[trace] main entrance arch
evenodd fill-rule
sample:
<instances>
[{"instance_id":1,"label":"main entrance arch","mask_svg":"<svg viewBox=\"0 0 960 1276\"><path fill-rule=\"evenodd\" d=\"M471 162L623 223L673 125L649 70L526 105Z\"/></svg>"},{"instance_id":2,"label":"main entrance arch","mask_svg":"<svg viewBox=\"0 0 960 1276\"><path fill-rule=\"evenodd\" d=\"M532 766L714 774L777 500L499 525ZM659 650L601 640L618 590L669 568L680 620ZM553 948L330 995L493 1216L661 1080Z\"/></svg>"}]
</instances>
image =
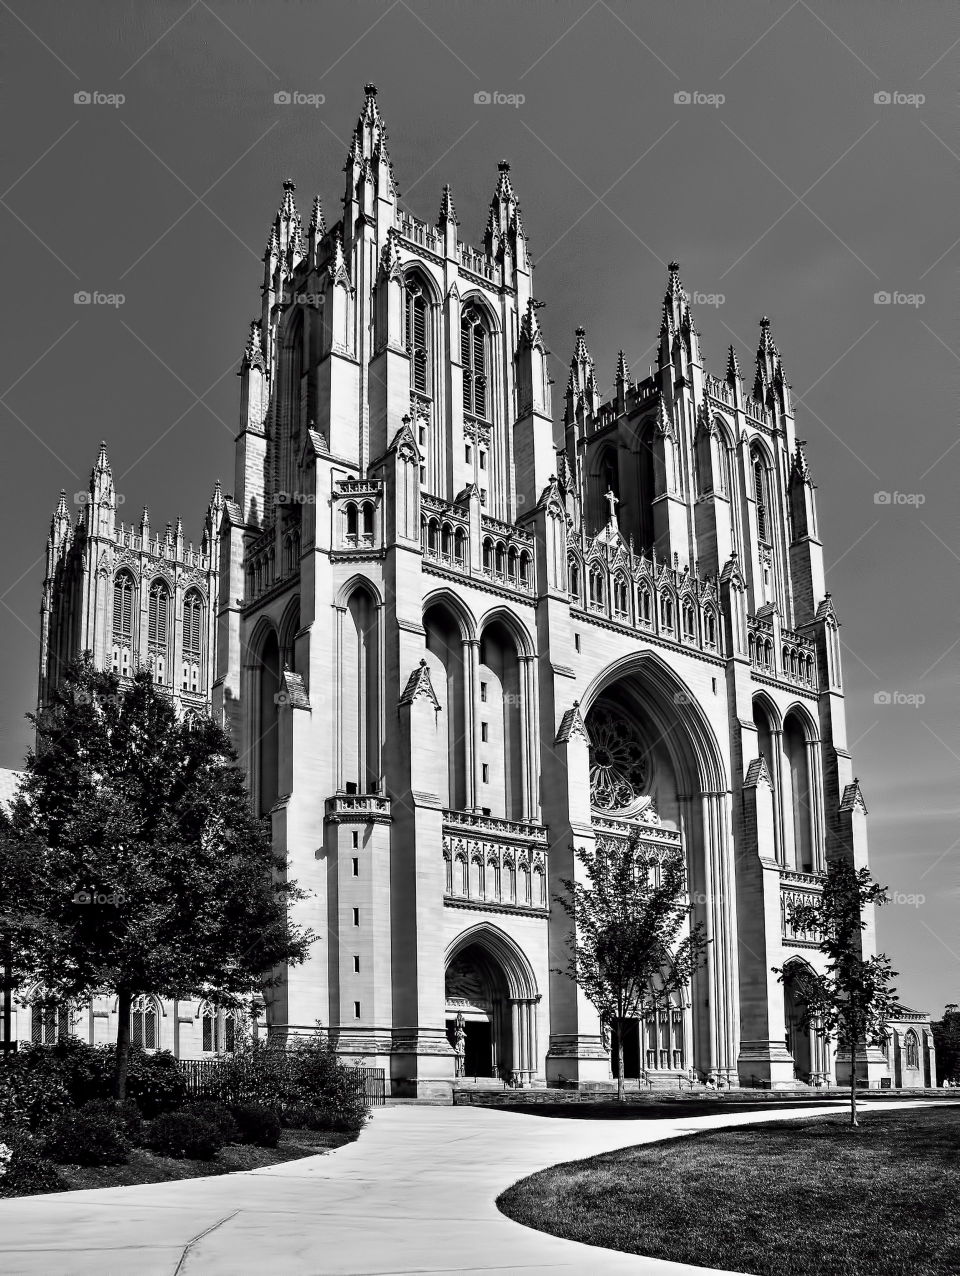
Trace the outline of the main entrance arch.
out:
<instances>
[{"instance_id":1,"label":"main entrance arch","mask_svg":"<svg viewBox=\"0 0 960 1276\"><path fill-rule=\"evenodd\" d=\"M519 1085L527 1085L537 1071L536 1007L540 999L532 967L520 948L505 932L489 924L478 924L462 934L448 947L445 963L445 1016L448 1039L455 1048L459 1032L463 1045L463 1076L497 1078Z\"/></svg>"},{"instance_id":2,"label":"main entrance arch","mask_svg":"<svg viewBox=\"0 0 960 1276\"><path fill-rule=\"evenodd\" d=\"M736 891L731 830L730 785L725 757L705 707L657 652L645 651L626 656L607 667L588 686L580 705L589 738L590 817L598 847L605 838L629 836L637 831L653 857L682 854L694 907L693 921L703 923L709 940L705 965L695 974L692 987L659 1023L646 1025L642 1037L631 1046L637 1072L697 1072L728 1084L738 1084L739 1018L735 905Z\"/></svg>"}]
</instances>

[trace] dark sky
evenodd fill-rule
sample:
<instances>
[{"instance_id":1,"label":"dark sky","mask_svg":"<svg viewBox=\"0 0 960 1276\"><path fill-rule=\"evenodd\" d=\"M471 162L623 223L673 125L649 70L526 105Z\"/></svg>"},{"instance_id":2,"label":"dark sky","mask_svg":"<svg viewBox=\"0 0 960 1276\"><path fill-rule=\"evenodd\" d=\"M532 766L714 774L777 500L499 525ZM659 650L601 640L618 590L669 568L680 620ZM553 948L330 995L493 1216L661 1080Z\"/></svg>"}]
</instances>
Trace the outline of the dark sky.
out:
<instances>
[{"instance_id":1,"label":"dark sky","mask_svg":"<svg viewBox=\"0 0 960 1276\"><path fill-rule=\"evenodd\" d=\"M304 219L318 189L332 222L338 218L345 150L369 79L377 83L404 205L433 221L444 181L451 182L463 238L479 244L500 157L509 158L534 259L542 326L555 356L556 407L580 322L606 388L621 344L639 377L652 359L668 259L679 257L711 370L722 374L731 340L751 378L760 314L767 312L797 398L797 432L809 441L831 588L842 623L850 743L870 813L871 866L896 899L879 917L880 944L892 954L905 1002L936 1011L960 996L957 656L957 256L958 137L955 122L960 13L954 4L786 0L770 3L337 3L59 3L13 0L0 6L5 65L3 418L0 766L22 763L36 683L37 627L45 536L59 489L81 491L104 436L129 521L149 503L154 527L183 514L187 535L197 537L214 478L232 490L238 363L249 319L259 313L260 259L285 176L294 178ZM122 305L75 305L76 291L124 294ZM322 107L274 104L277 91L325 96ZM525 96L521 105L474 103L477 91ZM126 96L122 105L73 102L76 93ZM724 95L721 104L675 102L675 94Z\"/></svg>"}]
</instances>

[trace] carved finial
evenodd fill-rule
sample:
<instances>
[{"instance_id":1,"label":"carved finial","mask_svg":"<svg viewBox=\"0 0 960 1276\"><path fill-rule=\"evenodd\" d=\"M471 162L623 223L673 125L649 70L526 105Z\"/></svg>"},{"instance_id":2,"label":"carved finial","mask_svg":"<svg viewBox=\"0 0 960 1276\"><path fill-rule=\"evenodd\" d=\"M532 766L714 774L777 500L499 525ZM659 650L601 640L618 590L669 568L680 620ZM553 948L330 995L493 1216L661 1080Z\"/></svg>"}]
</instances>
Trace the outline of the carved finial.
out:
<instances>
[{"instance_id":1,"label":"carved finial","mask_svg":"<svg viewBox=\"0 0 960 1276\"><path fill-rule=\"evenodd\" d=\"M438 221L443 222L451 221L457 223L457 218L452 198L452 192L449 184L444 184Z\"/></svg>"},{"instance_id":2,"label":"carved finial","mask_svg":"<svg viewBox=\"0 0 960 1276\"><path fill-rule=\"evenodd\" d=\"M326 234L326 226L320 197L318 193L314 198L312 207L311 218L308 230L314 234L318 239Z\"/></svg>"}]
</instances>

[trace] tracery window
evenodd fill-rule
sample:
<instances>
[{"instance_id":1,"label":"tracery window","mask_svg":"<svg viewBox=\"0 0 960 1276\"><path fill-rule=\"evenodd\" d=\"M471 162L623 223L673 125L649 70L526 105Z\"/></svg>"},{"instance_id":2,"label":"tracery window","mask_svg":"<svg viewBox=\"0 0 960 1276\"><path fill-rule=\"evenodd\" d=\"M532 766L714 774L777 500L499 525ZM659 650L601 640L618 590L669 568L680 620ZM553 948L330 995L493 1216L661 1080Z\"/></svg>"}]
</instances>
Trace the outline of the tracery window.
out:
<instances>
[{"instance_id":1,"label":"tracery window","mask_svg":"<svg viewBox=\"0 0 960 1276\"><path fill-rule=\"evenodd\" d=\"M63 1040L69 1035L70 1015L66 1004L58 1002L44 1002L31 1005L31 1041L33 1045L53 1045L59 1040Z\"/></svg>"},{"instance_id":2,"label":"tracery window","mask_svg":"<svg viewBox=\"0 0 960 1276\"><path fill-rule=\"evenodd\" d=\"M649 751L630 720L604 704L591 710L588 726L590 738L589 768L591 803L595 809L623 816L637 815L650 804L650 766Z\"/></svg>"},{"instance_id":3,"label":"tracery window","mask_svg":"<svg viewBox=\"0 0 960 1276\"><path fill-rule=\"evenodd\" d=\"M155 682L162 683L166 681L166 662L168 653L170 596L167 586L161 581L155 581L150 590L148 610L148 637L149 659Z\"/></svg>"},{"instance_id":4,"label":"tracery window","mask_svg":"<svg viewBox=\"0 0 960 1276\"><path fill-rule=\"evenodd\" d=\"M478 313L471 308L464 312L461 322L461 361L463 373L463 397L464 411L483 419L488 419L487 370L487 352L488 336Z\"/></svg>"},{"instance_id":5,"label":"tracery window","mask_svg":"<svg viewBox=\"0 0 960 1276\"><path fill-rule=\"evenodd\" d=\"M132 1043L147 1050L158 1049L158 1030L159 1014L157 1004L151 997L139 997L131 1007L130 1038Z\"/></svg>"},{"instance_id":6,"label":"tracery window","mask_svg":"<svg viewBox=\"0 0 960 1276\"><path fill-rule=\"evenodd\" d=\"M201 1009L202 1041L202 1049L204 1053L234 1053L236 1040L236 1021L233 1012L218 1010L206 1002Z\"/></svg>"}]
</instances>

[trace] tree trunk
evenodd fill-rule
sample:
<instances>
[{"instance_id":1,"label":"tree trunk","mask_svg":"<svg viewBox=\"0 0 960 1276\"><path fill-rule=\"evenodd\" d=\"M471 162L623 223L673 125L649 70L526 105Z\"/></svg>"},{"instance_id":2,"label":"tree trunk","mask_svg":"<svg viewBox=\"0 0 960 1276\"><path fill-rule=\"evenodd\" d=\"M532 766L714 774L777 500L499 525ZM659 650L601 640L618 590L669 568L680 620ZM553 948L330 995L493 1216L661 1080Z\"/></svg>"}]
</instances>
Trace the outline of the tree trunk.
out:
<instances>
[{"instance_id":1,"label":"tree trunk","mask_svg":"<svg viewBox=\"0 0 960 1276\"><path fill-rule=\"evenodd\" d=\"M851 1036L850 1052L851 1056L850 1099L850 1125L854 1127L858 1126L856 1106L856 1052L859 1039L859 1031L855 1028Z\"/></svg>"},{"instance_id":2,"label":"tree trunk","mask_svg":"<svg viewBox=\"0 0 960 1276\"><path fill-rule=\"evenodd\" d=\"M116 1048L114 1082L114 1097L121 1102L126 1098L126 1088L130 1048L130 1020L133 997L129 989L118 989L118 1030Z\"/></svg>"},{"instance_id":3,"label":"tree trunk","mask_svg":"<svg viewBox=\"0 0 960 1276\"><path fill-rule=\"evenodd\" d=\"M624 1069L623 1030L623 1021L618 1019L617 1028L617 1058L618 1062L617 1095L618 1102L625 1102Z\"/></svg>"}]
</instances>

